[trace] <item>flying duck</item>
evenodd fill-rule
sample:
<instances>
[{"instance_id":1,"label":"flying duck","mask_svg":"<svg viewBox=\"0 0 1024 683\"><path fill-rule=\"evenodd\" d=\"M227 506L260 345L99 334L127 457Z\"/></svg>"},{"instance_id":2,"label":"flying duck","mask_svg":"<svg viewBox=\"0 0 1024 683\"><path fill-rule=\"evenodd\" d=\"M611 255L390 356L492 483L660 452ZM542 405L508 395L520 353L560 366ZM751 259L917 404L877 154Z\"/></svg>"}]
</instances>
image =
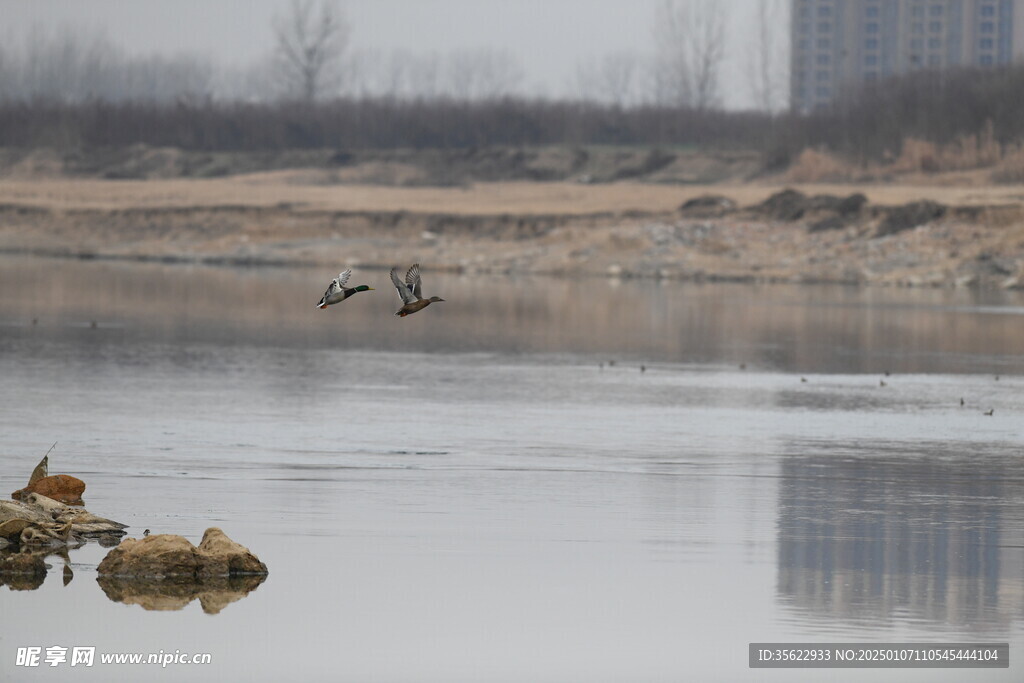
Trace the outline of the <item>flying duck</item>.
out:
<instances>
[{"instance_id":1,"label":"flying duck","mask_svg":"<svg viewBox=\"0 0 1024 683\"><path fill-rule=\"evenodd\" d=\"M364 285L360 285L353 288L344 288L352 272L351 269L347 269L338 275L338 277L332 280L320 301L317 305L318 308L325 309L330 305L339 303L350 297L356 293L375 289Z\"/></svg>"},{"instance_id":2,"label":"flying duck","mask_svg":"<svg viewBox=\"0 0 1024 683\"><path fill-rule=\"evenodd\" d=\"M412 265L406 273L404 282L399 278L397 266L391 270L390 276L403 302L403 306L396 312L397 316L404 317L420 310L435 302L446 301L436 296L426 299L421 296L421 278L418 263Z\"/></svg>"}]
</instances>

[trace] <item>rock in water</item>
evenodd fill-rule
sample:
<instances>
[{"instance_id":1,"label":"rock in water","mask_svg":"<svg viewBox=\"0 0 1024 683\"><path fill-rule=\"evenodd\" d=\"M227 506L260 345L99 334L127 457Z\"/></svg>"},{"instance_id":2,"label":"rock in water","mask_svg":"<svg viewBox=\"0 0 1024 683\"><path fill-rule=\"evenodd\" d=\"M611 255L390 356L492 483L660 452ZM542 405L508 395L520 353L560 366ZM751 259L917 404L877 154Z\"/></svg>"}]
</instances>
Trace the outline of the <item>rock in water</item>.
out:
<instances>
[{"instance_id":1,"label":"rock in water","mask_svg":"<svg viewBox=\"0 0 1024 683\"><path fill-rule=\"evenodd\" d=\"M152 535L139 539L127 538L109 553L98 566L98 572L101 577L106 575L144 579L158 579L171 578L201 581L210 577L245 575L264 575L268 573L266 566L247 549L229 538L219 528L208 528L198 549L182 536L166 534Z\"/></svg>"},{"instance_id":2,"label":"rock in water","mask_svg":"<svg viewBox=\"0 0 1024 683\"><path fill-rule=\"evenodd\" d=\"M207 529L197 550L203 560L199 574L205 576L264 575L268 573L266 565L262 562L244 546L233 541L219 528L213 527Z\"/></svg>"},{"instance_id":3,"label":"rock in water","mask_svg":"<svg viewBox=\"0 0 1024 683\"><path fill-rule=\"evenodd\" d=\"M266 566L245 547L231 540L219 528L208 528L198 548L182 536L168 534L152 535L139 539L126 539L109 553L99 565L97 581L110 600L130 604L137 604L148 610L179 610L198 598L205 613L216 614L227 605L244 597L264 581L268 573Z\"/></svg>"},{"instance_id":4,"label":"rock in water","mask_svg":"<svg viewBox=\"0 0 1024 683\"><path fill-rule=\"evenodd\" d=\"M21 500L26 496L32 493L37 493L66 504L79 505L83 504L82 496L86 487L86 483L75 477L68 475L53 475L36 479L23 489L11 493L12 499Z\"/></svg>"},{"instance_id":5,"label":"rock in water","mask_svg":"<svg viewBox=\"0 0 1024 683\"><path fill-rule=\"evenodd\" d=\"M98 566L98 574L103 575L128 576L146 579L161 579L169 577L195 577L199 565L196 555L196 548L184 537L167 534L150 535L142 539L126 538L116 547L110 551Z\"/></svg>"}]
</instances>

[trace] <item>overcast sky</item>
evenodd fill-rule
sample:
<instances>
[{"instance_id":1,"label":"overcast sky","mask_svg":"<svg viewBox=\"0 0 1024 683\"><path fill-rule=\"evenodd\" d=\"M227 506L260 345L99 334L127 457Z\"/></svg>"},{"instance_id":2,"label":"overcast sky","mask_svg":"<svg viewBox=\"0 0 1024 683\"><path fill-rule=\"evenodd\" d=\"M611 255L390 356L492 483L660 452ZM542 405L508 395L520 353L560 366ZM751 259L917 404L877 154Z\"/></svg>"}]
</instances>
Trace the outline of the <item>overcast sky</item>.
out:
<instances>
[{"instance_id":1,"label":"overcast sky","mask_svg":"<svg viewBox=\"0 0 1024 683\"><path fill-rule=\"evenodd\" d=\"M607 53L629 50L641 55L651 53L656 0L348 0L340 3L351 27L353 50L372 49L386 53L397 47L414 52L447 52L460 48L490 47L510 50L525 70L523 89L532 94L561 95L572 92L578 65ZM267 55L273 48L272 18L288 11L288 0L0 0L4 40L11 40L36 23L51 27L71 26L78 30L102 30L110 41L131 53L200 54L224 66L249 64ZM752 28L752 0L717 0L727 8L730 31L723 74L723 100L731 109L749 103L744 46Z\"/></svg>"}]
</instances>

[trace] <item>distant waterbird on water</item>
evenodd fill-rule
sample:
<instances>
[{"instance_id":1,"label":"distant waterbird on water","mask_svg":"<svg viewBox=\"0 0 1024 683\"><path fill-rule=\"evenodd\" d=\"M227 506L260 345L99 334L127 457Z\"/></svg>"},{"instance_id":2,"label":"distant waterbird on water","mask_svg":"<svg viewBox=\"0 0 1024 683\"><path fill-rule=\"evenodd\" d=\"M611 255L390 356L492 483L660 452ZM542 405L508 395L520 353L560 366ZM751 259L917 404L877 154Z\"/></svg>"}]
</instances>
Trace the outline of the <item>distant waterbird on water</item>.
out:
<instances>
[{"instance_id":1,"label":"distant waterbird on water","mask_svg":"<svg viewBox=\"0 0 1024 683\"><path fill-rule=\"evenodd\" d=\"M351 288L346 288L345 286L352 273L351 269L346 269L338 275L338 277L332 280L316 308L325 309L330 305L339 303L359 292L368 291L375 289L366 285L361 285Z\"/></svg>"},{"instance_id":2,"label":"distant waterbird on water","mask_svg":"<svg viewBox=\"0 0 1024 683\"><path fill-rule=\"evenodd\" d=\"M446 301L440 297L434 296L427 299L422 296L421 289L421 277L418 263L411 265L405 276L404 283L398 276L398 268L391 268L390 277L404 305L394 315L404 317L419 311L432 303Z\"/></svg>"}]
</instances>

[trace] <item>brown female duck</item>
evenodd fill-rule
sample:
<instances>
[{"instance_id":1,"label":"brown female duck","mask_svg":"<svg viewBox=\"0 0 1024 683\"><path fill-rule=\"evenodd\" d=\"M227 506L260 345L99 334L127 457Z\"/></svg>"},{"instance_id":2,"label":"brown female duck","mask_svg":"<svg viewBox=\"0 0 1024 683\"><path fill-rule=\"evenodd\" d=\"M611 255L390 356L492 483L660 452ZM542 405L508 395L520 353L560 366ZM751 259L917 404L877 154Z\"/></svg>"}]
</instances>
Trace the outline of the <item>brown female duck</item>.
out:
<instances>
[{"instance_id":1,"label":"brown female duck","mask_svg":"<svg viewBox=\"0 0 1024 683\"><path fill-rule=\"evenodd\" d=\"M404 282L399 278L396 267L391 270L390 276L404 304L395 315L402 317L412 314L426 307L432 303L444 301L441 297L434 296L428 299L423 298L421 294L421 280L419 268L419 263L412 265L407 272Z\"/></svg>"}]
</instances>

